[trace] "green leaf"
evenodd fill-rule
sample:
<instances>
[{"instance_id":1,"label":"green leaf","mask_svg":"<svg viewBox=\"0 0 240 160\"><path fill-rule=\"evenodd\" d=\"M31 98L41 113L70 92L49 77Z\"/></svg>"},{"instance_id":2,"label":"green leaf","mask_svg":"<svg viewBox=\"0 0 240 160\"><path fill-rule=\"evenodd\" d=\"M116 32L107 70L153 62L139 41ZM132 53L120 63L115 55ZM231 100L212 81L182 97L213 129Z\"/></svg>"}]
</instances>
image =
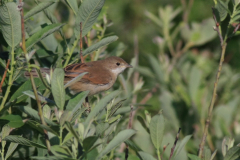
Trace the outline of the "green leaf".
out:
<instances>
[{"instance_id":1,"label":"green leaf","mask_svg":"<svg viewBox=\"0 0 240 160\"><path fill-rule=\"evenodd\" d=\"M204 159L202 160L210 160L211 156L211 151L208 147L204 147Z\"/></svg>"},{"instance_id":2,"label":"green leaf","mask_svg":"<svg viewBox=\"0 0 240 160\"><path fill-rule=\"evenodd\" d=\"M83 147L86 152L90 150L94 145L98 139L98 137L96 136L90 136L86 138L83 140Z\"/></svg>"},{"instance_id":3,"label":"green leaf","mask_svg":"<svg viewBox=\"0 0 240 160\"><path fill-rule=\"evenodd\" d=\"M144 160L156 160L153 156L148 153L141 151L137 153L141 156L141 158Z\"/></svg>"},{"instance_id":4,"label":"green leaf","mask_svg":"<svg viewBox=\"0 0 240 160\"><path fill-rule=\"evenodd\" d=\"M192 154L188 154L188 157L192 160L200 160L202 159L197 156Z\"/></svg>"},{"instance_id":5,"label":"green leaf","mask_svg":"<svg viewBox=\"0 0 240 160\"><path fill-rule=\"evenodd\" d=\"M211 156L210 160L213 160L215 158L217 151L217 149L216 149Z\"/></svg>"},{"instance_id":6,"label":"green leaf","mask_svg":"<svg viewBox=\"0 0 240 160\"><path fill-rule=\"evenodd\" d=\"M150 132L144 120L141 116L137 116L137 119L145 130L149 133L150 133Z\"/></svg>"},{"instance_id":7,"label":"green leaf","mask_svg":"<svg viewBox=\"0 0 240 160\"><path fill-rule=\"evenodd\" d=\"M225 158L224 156L224 160L234 160L240 157L240 147L239 146L235 146L231 148L227 151Z\"/></svg>"},{"instance_id":8,"label":"green leaf","mask_svg":"<svg viewBox=\"0 0 240 160\"><path fill-rule=\"evenodd\" d=\"M191 69L189 83L189 88L188 86L190 96L193 101L196 101L197 99L197 93L198 93L201 82L201 70L200 70L195 66Z\"/></svg>"},{"instance_id":9,"label":"green leaf","mask_svg":"<svg viewBox=\"0 0 240 160\"><path fill-rule=\"evenodd\" d=\"M65 102L65 97L64 80L64 70L61 68L56 68L53 73L53 77L51 83L51 87L53 95L55 102L60 110L63 110Z\"/></svg>"},{"instance_id":10,"label":"green leaf","mask_svg":"<svg viewBox=\"0 0 240 160\"><path fill-rule=\"evenodd\" d=\"M31 146L39 148L47 149L47 147L43 145L29 140L20 136L12 135L10 135L6 137L2 140L16 143L23 145L28 146L32 147Z\"/></svg>"},{"instance_id":11,"label":"green leaf","mask_svg":"<svg viewBox=\"0 0 240 160\"><path fill-rule=\"evenodd\" d=\"M76 19L76 23L75 32L76 37L79 37L80 33L80 22L82 22L82 36L84 36L88 33L95 22L96 22L99 15L104 4L105 0L85 0L81 5L79 8Z\"/></svg>"},{"instance_id":12,"label":"green leaf","mask_svg":"<svg viewBox=\"0 0 240 160\"><path fill-rule=\"evenodd\" d=\"M142 151L142 149L137 146L134 142L130 140L126 140L125 143L132 149L137 152Z\"/></svg>"},{"instance_id":13,"label":"green leaf","mask_svg":"<svg viewBox=\"0 0 240 160\"><path fill-rule=\"evenodd\" d=\"M117 40L119 38L116 36L109 36L111 37L107 37L96 43L92 45L85 50L84 49L83 54L84 56L94 51L99 49L100 48L109 44Z\"/></svg>"},{"instance_id":14,"label":"green leaf","mask_svg":"<svg viewBox=\"0 0 240 160\"><path fill-rule=\"evenodd\" d=\"M11 130L11 127L8 125L4 125L2 129L1 135L0 138L3 139L10 134ZM3 140L1 146L4 148L6 144L5 140L4 142Z\"/></svg>"},{"instance_id":15,"label":"green leaf","mask_svg":"<svg viewBox=\"0 0 240 160\"><path fill-rule=\"evenodd\" d=\"M165 77L164 73L165 73L163 70L163 68L159 62L158 62L157 58L156 58L151 55L149 55L149 58L148 56L150 64L153 69L155 73L155 76L157 79L158 80L162 83L164 82L164 77Z\"/></svg>"},{"instance_id":16,"label":"green leaf","mask_svg":"<svg viewBox=\"0 0 240 160\"><path fill-rule=\"evenodd\" d=\"M222 21L227 17L228 11L228 4L229 0L228 0L225 2L222 0L217 0L217 2L215 6L215 8L218 12L221 22Z\"/></svg>"},{"instance_id":17,"label":"green leaf","mask_svg":"<svg viewBox=\"0 0 240 160\"><path fill-rule=\"evenodd\" d=\"M87 96L89 92L90 91L84 91L80 93L75 96L74 98L70 99L66 107L66 110L71 111L74 113L80 108L81 108L81 106L83 102Z\"/></svg>"},{"instance_id":18,"label":"green leaf","mask_svg":"<svg viewBox=\"0 0 240 160\"><path fill-rule=\"evenodd\" d=\"M131 129L127 129L125 130L124 130L118 133L107 145L99 154L97 158L98 160L102 158L103 156L107 154L112 150L123 142L130 138L130 137L136 133L136 131Z\"/></svg>"},{"instance_id":19,"label":"green leaf","mask_svg":"<svg viewBox=\"0 0 240 160\"><path fill-rule=\"evenodd\" d=\"M109 128L109 123L107 123L101 122L103 123L99 123L96 127L96 134L99 136L103 136L104 132Z\"/></svg>"},{"instance_id":20,"label":"green leaf","mask_svg":"<svg viewBox=\"0 0 240 160\"><path fill-rule=\"evenodd\" d=\"M14 92L9 101L11 101L11 102L17 99L17 102L15 103L18 103L26 99L28 96L23 94L23 92L28 90L32 90L31 80L30 79L28 80L24 83ZM34 78L34 80L36 87L40 88L38 89L43 89L45 88L40 79L36 78Z\"/></svg>"},{"instance_id":21,"label":"green leaf","mask_svg":"<svg viewBox=\"0 0 240 160\"><path fill-rule=\"evenodd\" d=\"M39 157L32 156L34 157L30 157L33 159L42 160L77 160L77 159L62 157L55 156L41 157L37 156Z\"/></svg>"},{"instance_id":22,"label":"green leaf","mask_svg":"<svg viewBox=\"0 0 240 160\"><path fill-rule=\"evenodd\" d=\"M98 103L92 110L88 116L84 123L87 125L88 125L90 121L104 109L110 101L118 95L121 93L119 91L115 91L111 93L106 96L99 101Z\"/></svg>"},{"instance_id":23,"label":"green leaf","mask_svg":"<svg viewBox=\"0 0 240 160\"><path fill-rule=\"evenodd\" d=\"M78 134L73 127L70 122L65 122L66 125L68 129L78 141L80 144L81 142L81 141Z\"/></svg>"},{"instance_id":24,"label":"green leaf","mask_svg":"<svg viewBox=\"0 0 240 160\"><path fill-rule=\"evenodd\" d=\"M32 16L40 12L44 9L48 8L50 6L55 3L54 1L50 2L52 1L48 2L44 2L40 3L36 6L30 10L30 11L25 14L24 19L26 20Z\"/></svg>"},{"instance_id":25,"label":"green leaf","mask_svg":"<svg viewBox=\"0 0 240 160\"><path fill-rule=\"evenodd\" d=\"M50 127L42 124L38 126L41 127L41 128L50 132L57 136L59 136L59 133Z\"/></svg>"},{"instance_id":26,"label":"green leaf","mask_svg":"<svg viewBox=\"0 0 240 160\"><path fill-rule=\"evenodd\" d=\"M66 24L51 24L47 26L38 31L29 38L28 38L26 42L26 46L27 50L31 49L32 46L43 39L44 38L58 30Z\"/></svg>"},{"instance_id":27,"label":"green leaf","mask_svg":"<svg viewBox=\"0 0 240 160\"><path fill-rule=\"evenodd\" d=\"M18 143L12 143L14 142L10 143L10 147L9 145L5 158L6 159L8 159L13 153L17 147L18 145Z\"/></svg>"},{"instance_id":28,"label":"green leaf","mask_svg":"<svg viewBox=\"0 0 240 160\"><path fill-rule=\"evenodd\" d=\"M72 117L71 122L75 122L76 119L82 115L82 113L86 111L87 109L87 107L84 107L80 108L74 112Z\"/></svg>"},{"instance_id":29,"label":"green leaf","mask_svg":"<svg viewBox=\"0 0 240 160\"><path fill-rule=\"evenodd\" d=\"M163 137L165 125L164 122L164 118L162 114L155 115L151 120L149 128L150 128L150 135L152 142L157 150L160 149Z\"/></svg>"},{"instance_id":30,"label":"green leaf","mask_svg":"<svg viewBox=\"0 0 240 160\"><path fill-rule=\"evenodd\" d=\"M38 100L44 103L48 103L55 104L55 102L43 96L39 93L38 94ZM34 92L30 90L26 91L25 91L22 93L36 100Z\"/></svg>"},{"instance_id":31,"label":"green leaf","mask_svg":"<svg viewBox=\"0 0 240 160\"><path fill-rule=\"evenodd\" d=\"M66 88L79 81L84 75L88 73L89 72L84 72L80 74L79 75L68 82L64 85L64 88Z\"/></svg>"},{"instance_id":32,"label":"green leaf","mask_svg":"<svg viewBox=\"0 0 240 160\"><path fill-rule=\"evenodd\" d=\"M40 118L37 111L29 107L24 106L20 106L19 108L20 110L28 115L34 119L40 121ZM45 117L44 116L44 120L48 125L53 126L57 126L57 124L53 122Z\"/></svg>"},{"instance_id":33,"label":"green leaf","mask_svg":"<svg viewBox=\"0 0 240 160\"><path fill-rule=\"evenodd\" d=\"M8 124L11 128L19 128L25 124L23 122L21 116L17 115L11 115L13 114L10 115L2 116L0 119L4 120L8 120L9 121Z\"/></svg>"},{"instance_id":34,"label":"green leaf","mask_svg":"<svg viewBox=\"0 0 240 160\"><path fill-rule=\"evenodd\" d=\"M21 39L21 21L20 12L18 11L16 3L12 2L7 2L9 3L2 3L4 4L0 6L0 24L3 36L9 46L14 48L17 44L18 45Z\"/></svg>"},{"instance_id":35,"label":"green leaf","mask_svg":"<svg viewBox=\"0 0 240 160\"><path fill-rule=\"evenodd\" d=\"M78 7L77 0L65 0L69 6L70 6L73 11L75 15L77 15Z\"/></svg>"},{"instance_id":36,"label":"green leaf","mask_svg":"<svg viewBox=\"0 0 240 160\"><path fill-rule=\"evenodd\" d=\"M176 158L178 154L179 155L181 151L185 146L188 141L189 141L192 136L193 135L189 135L185 137L184 138L178 146L177 146L173 155L173 159L175 156Z\"/></svg>"}]
</instances>

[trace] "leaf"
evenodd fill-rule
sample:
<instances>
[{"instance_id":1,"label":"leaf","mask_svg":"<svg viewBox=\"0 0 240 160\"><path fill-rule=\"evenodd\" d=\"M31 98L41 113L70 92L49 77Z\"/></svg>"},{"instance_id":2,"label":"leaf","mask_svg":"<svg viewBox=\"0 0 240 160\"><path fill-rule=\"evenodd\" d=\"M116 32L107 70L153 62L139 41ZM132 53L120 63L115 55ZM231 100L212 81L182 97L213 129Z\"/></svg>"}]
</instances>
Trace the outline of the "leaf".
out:
<instances>
[{"instance_id":1,"label":"leaf","mask_svg":"<svg viewBox=\"0 0 240 160\"><path fill-rule=\"evenodd\" d=\"M21 20L20 13L17 9L17 7L16 3L12 2L7 2L9 3L3 3L0 7L0 24L3 36L5 40L8 44L9 46L14 48L17 44L18 45L21 39Z\"/></svg>"},{"instance_id":2,"label":"leaf","mask_svg":"<svg viewBox=\"0 0 240 160\"><path fill-rule=\"evenodd\" d=\"M84 72L80 74L79 75L68 82L64 85L64 88L66 88L70 86L80 80L84 75L88 73L89 72Z\"/></svg>"},{"instance_id":3,"label":"leaf","mask_svg":"<svg viewBox=\"0 0 240 160\"><path fill-rule=\"evenodd\" d=\"M90 30L94 23L96 22L99 15L104 4L105 0L85 0L81 5L79 8L76 19L76 23L75 32L76 37L79 37L80 33L80 22L82 22L82 37L86 35Z\"/></svg>"},{"instance_id":4,"label":"leaf","mask_svg":"<svg viewBox=\"0 0 240 160\"><path fill-rule=\"evenodd\" d=\"M31 49L32 46L43 39L44 38L58 30L66 24L51 24L47 26L38 31L29 38L28 38L26 42L26 46L27 50Z\"/></svg>"},{"instance_id":5,"label":"leaf","mask_svg":"<svg viewBox=\"0 0 240 160\"><path fill-rule=\"evenodd\" d=\"M225 2L221 0L217 0L217 2L215 6L215 8L218 12L221 22L222 21L227 17L228 11L228 4L229 0L228 0Z\"/></svg>"},{"instance_id":6,"label":"leaf","mask_svg":"<svg viewBox=\"0 0 240 160\"><path fill-rule=\"evenodd\" d=\"M90 136L86 138L83 140L83 147L86 152L90 150L94 145L98 139L98 137L96 136Z\"/></svg>"},{"instance_id":7,"label":"leaf","mask_svg":"<svg viewBox=\"0 0 240 160\"><path fill-rule=\"evenodd\" d=\"M24 106L20 106L19 108L20 110L28 115L34 119L40 121L40 118L37 111L29 107ZM53 122L45 117L44 116L44 120L48 125L53 126L57 126L57 124Z\"/></svg>"},{"instance_id":8,"label":"leaf","mask_svg":"<svg viewBox=\"0 0 240 160\"><path fill-rule=\"evenodd\" d=\"M197 93L198 93L201 82L201 75L202 75L200 70L195 66L191 69L189 83L189 93L192 100L195 101L197 100Z\"/></svg>"},{"instance_id":9,"label":"leaf","mask_svg":"<svg viewBox=\"0 0 240 160\"><path fill-rule=\"evenodd\" d=\"M15 103L18 103L22 101L28 97L27 95L22 94L23 92L28 90L32 90L31 80L30 79L28 80L19 87L18 88L13 94L10 99L9 101L11 101L11 102L17 99L17 102ZM38 89L43 89L45 88L40 79L36 78L34 78L34 80L36 87L40 88Z\"/></svg>"},{"instance_id":10,"label":"leaf","mask_svg":"<svg viewBox=\"0 0 240 160\"><path fill-rule=\"evenodd\" d=\"M142 151L142 149L137 146L134 142L130 140L127 140L125 141L126 145L127 145L135 151L138 152L138 151Z\"/></svg>"},{"instance_id":11,"label":"leaf","mask_svg":"<svg viewBox=\"0 0 240 160\"><path fill-rule=\"evenodd\" d=\"M82 115L82 113L86 111L87 109L87 107L84 107L80 108L74 112L72 117L71 122L75 122L76 119Z\"/></svg>"},{"instance_id":12,"label":"leaf","mask_svg":"<svg viewBox=\"0 0 240 160\"><path fill-rule=\"evenodd\" d=\"M65 102L65 97L64 80L64 72L62 68L56 68L53 73L53 77L51 83L51 87L53 95L55 102L60 110L63 110Z\"/></svg>"},{"instance_id":13,"label":"leaf","mask_svg":"<svg viewBox=\"0 0 240 160\"><path fill-rule=\"evenodd\" d=\"M24 15L24 19L26 20L32 16L40 12L44 9L48 8L50 6L55 3L54 1L50 2L52 1L48 2L44 2L40 3L36 6L33 8L28 12Z\"/></svg>"},{"instance_id":14,"label":"leaf","mask_svg":"<svg viewBox=\"0 0 240 160\"><path fill-rule=\"evenodd\" d=\"M2 116L0 119L4 120L8 120L9 121L8 124L11 128L19 128L24 125L23 121L21 117L22 116L16 115L11 115L13 114L10 115Z\"/></svg>"},{"instance_id":15,"label":"leaf","mask_svg":"<svg viewBox=\"0 0 240 160\"><path fill-rule=\"evenodd\" d=\"M10 135L6 137L2 140L16 143L23 145L28 146L32 147L31 146L39 148L47 149L47 147L43 145L29 140L20 136L12 135Z\"/></svg>"},{"instance_id":16,"label":"leaf","mask_svg":"<svg viewBox=\"0 0 240 160\"><path fill-rule=\"evenodd\" d=\"M211 156L211 151L208 147L204 147L204 159L202 160L210 160Z\"/></svg>"},{"instance_id":17,"label":"leaf","mask_svg":"<svg viewBox=\"0 0 240 160\"><path fill-rule=\"evenodd\" d=\"M78 7L77 0L65 0L69 6L70 6L73 11L75 15L77 15Z\"/></svg>"},{"instance_id":18,"label":"leaf","mask_svg":"<svg viewBox=\"0 0 240 160\"><path fill-rule=\"evenodd\" d=\"M72 113L75 113L80 107L81 109L81 106L83 102L87 96L89 92L90 91L84 91L80 93L75 96L74 98L70 99L66 107L67 112L68 111L72 111Z\"/></svg>"},{"instance_id":19,"label":"leaf","mask_svg":"<svg viewBox=\"0 0 240 160\"><path fill-rule=\"evenodd\" d=\"M156 160L153 156L148 153L141 151L138 152L138 153L141 157L143 160Z\"/></svg>"},{"instance_id":20,"label":"leaf","mask_svg":"<svg viewBox=\"0 0 240 160\"><path fill-rule=\"evenodd\" d=\"M141 116L137 116L137 119L145 130L149 133L150 133L150 132L144 120Z\"/></svg>"},{"instance_id":21,"label":"leaf","mask_svg":"<svg viewBox=\"0 0 240 160\"><path fill-rule=\"evenodd\" d=\"M217 149L216 149L211 156L210 160L213 160L215 158L217 151Z\"/></svg>"},{"instance_id":22,"label":"leaf","mask_svg":"<svg viewBox=\"0 0 240 160\"><path fill-rule=\"evenodd\" d=\"M4 125L2 129L1 135L0 138L3 139L10 134L11 130L11 127L8 125ZM6 144L6 143L4 140L2 143L2 147L4 148Z\"/></svg>"},{"instance_id":23,"label":"leaf","mask_svg":"<svg viewBox=\"0 0 240 160\"><path fill-rule=\"evenodd\" d=\"M107 37L96 43L87 48L87 49L83 51L83 54L84 56L94 51L99 49L99 48L107 45L117 40L119 38L116 36L109 36L111 37Z\"/></svg>"},{"instance_id":24,"label":"leaf","mask_svg":"<svg viewBox=\"0 0 240 160\"><path fill-rule=\"evenodd\" d=\"M164 77L165 77L164 73L166 72L164 72L162 67L156 58L151 55L149 55L149 60L150 64L153 69L155 73L155 76L157 79L158 80L162 83L164 82Z\"/></svg>"},{"instance_id":25,"label":"leaf","mask_svg":"<svg viewBox=\"0 0 240 160\"><path fill-rule=\"evenodd\" d=\"M188 157L192 160L200 160L202 159L197 156L192 154L188 154Z\"/></svg>"},{"instance_id":26,"label":"leaf","mask_svg":"<svg viewBox=\"0 0 240 160\"><path fill-rule=\"evenodd\" d=\"M39 157L32 156L34 157L30 157L33 159L42 160L77 160L77 159L62 157L55 156L41 157L37 156Z\"/></svg>"},{"instance_id":27,"label":"leaf","mask_svg":"<svg viewBox=\"0 0 240 160\"><path fill-rule=\"evenodd\" d=\"M43 96L39 93L38 94L38 100L44 103L48 103L55 104L55 102ZM34 92L30 90L26 91L25 91L22 93L36 100L36 98Z\"/></svg>"},{"instance_id":28,"label":"leaf","mask_svg":"<svg viewBox=\"0 0 240 160\"><path fill-rule=\"evenodd\" d=\"M151 120L149 128L150 130L150 135L152 142L157 150L161 148L160 147L162 142L164 131L165 126L164 122L164 118L162 114L157 114L159 115L155 115Z\"/></svg>"},{"instance_id":29,"label":"leaf","mask_svg":"<svg viewBox=\"0 0 240 160\"><path fill-rule=\"evenodd\" d=\"M192 136L193 135L189 135L185 137L184 138L181 142L177 147L175 150L173 157L173 158L180 154L181 150L185 147L186 143L189 141Z\"/></svg>"},{"instance_id":30,"label":"leaf","mask_svg":"<svg viewBox=\"0 0 240 160\"><path fill-rule=\"evenodd\" d=\"M38 126L41 127L43 129L48 131L49 132L53 133L54 135L59 136L59 133L50 127L42 124Z\"/></svg>"},{"instance_id":31,"label":"leaf","mask_svg":"<svg viewBox=\"0 0 240 160\"><path fill-rule=\"evenodd\" d=\"M130 137L136 133L136 131L131 129L128 129L124 130L118 133L107 145L99 154L97 158L98 160L100 159L107 154L112 150L123 142L130 138Z\"/></svg>"},{"instance_id":32,"label":"leaf","mask_svg":"<svg viewBox=\"0 0 240 160\"><path fill-rule=\"evenodd\" d=\"M66 125L68 129L78 141L80 144L81 142L81 141L78 134L73 127L70 122L65 122Z\"/></svg>"},{"instance_id":33,"label":"leaf","mask_svg":"<svg viewBox=\"0 0 240 160\"><path fill-rule=\"evenodd\" d=\"M115 91L111 93L106 96L99 101L98 103L92 110L88 116L84 123L87 125L92 119L95 119L93 118L104 109L110 101L118 95L121 93L119 91Z\"/></svg>"},{"instance_id":34,"label":"leaf","mask_svg":"<svg viewBox=\"0 0 240 160\"><path fill-rule=\"evenodd\" d=\"M240 157L240 147L239 146L235 146L231 148L227 151L225 158L224 156L224 160L234 160Z\"/></svg>"},{"instance_id":35,"label":"leaf","mask_svg":"<svg viewBox=\"0 0 240 160\"><path fill-rule=\"evenodd\" d=\"M18 145L18 143L12 143L14 142L10 143L10 147L9 145L5 158L6 159L8 159L13 153L17 147Z\"/></svg>"}]
</instances>

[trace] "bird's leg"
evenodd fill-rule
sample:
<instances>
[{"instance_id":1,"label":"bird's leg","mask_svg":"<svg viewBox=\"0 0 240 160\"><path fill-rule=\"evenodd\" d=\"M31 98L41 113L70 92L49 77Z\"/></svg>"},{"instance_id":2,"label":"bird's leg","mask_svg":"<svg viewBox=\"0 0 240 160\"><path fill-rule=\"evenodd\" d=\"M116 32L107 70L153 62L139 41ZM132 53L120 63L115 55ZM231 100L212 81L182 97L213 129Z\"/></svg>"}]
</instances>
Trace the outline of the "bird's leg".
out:
<instances>
[{"instance_id":1,"label":"bird's leg","mask_svg":"<svg viewBox=\"0 0 240 160\"><path fill-rule=\"evenodd\" d=\"M91 108L89 104L89 100L87 96L85 99L85 107L89 108L87 110L88 114L89 113L91 112Z\"/></svg>"}]
</instances>

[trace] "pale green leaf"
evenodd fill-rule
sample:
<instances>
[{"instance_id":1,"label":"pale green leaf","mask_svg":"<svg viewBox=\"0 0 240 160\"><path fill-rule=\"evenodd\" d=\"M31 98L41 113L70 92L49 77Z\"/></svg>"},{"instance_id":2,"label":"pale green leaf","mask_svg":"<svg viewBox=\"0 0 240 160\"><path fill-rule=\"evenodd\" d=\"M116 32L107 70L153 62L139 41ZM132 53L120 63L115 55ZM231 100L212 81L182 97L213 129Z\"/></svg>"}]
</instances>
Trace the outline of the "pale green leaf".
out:
<instances>
[{"instance_id":1,"label":"pale green leaf","mask_svg":"<svg viewBox=\"0 0 240 160\"><path fill-rule=\"evenodd\" d=\"M46 149L47 147L43 145L29 140L20 136L12 135L10 135L6 137L2 140L12 142L27 146L32 146L34 147Z\"/></svg>"},{"instance_id":2,"label":"pale green leaf","mask_svg":"<svg viewBox=\"0 0 240 160\"><path fill-rule=\"evenodd\" d=\"M61 68L56 68L53 73L53 77L51 83L51 87L53 95L55 102L60 110L63 110L65 102L65 97L64 80L64 76L65 74L63 69Z\"/></svg>"},{"instance_id":3,"label":"pale green leaf","mask_svg":"<svg viewBox=\"0 0 240 160\"><path fill-rule=\"evenodd\" d=\"M115 91L111 93L106 96L99 101L98 103L92 110L85 121L85 124L89 124L89 122L103 110L107 105L110 101L118 95L121 93L119 91Z\"/></svg>"},{"instance_id":4,"label":"pale green leaf","mask_svg":"<svg viewBox=\"0 0 240 160\"><path fill-rule=\"evenodd\" d=\"M151 120L149 128L150 130L150 135L152 142L157 150L160 149L164 133L165 126L164 122L164 118L162 114L157 114L159 115L155 115Z\"/></svg>"},{"instance_id":5,"label":"pale green leaf","mask_svg":"<svg viewBox=\"0 0 240 160\"><path fill-rule=\"evenodd\" d=\"M40 3L36 6L30 10L30 11L25 14L24 19L26 20L32 16L40 12L44 9L48 8L50 6L56 2L53 1L49 1L51 2L44 2Z\"/></svg>"},{"instance_id":6,"label":"pale green leaf","mask_svg":"<svg viewBox=\"0 0 240 160\"><path fill-rule=\"evenodd\" d=\"M231 148L227 151L227 152L224 158L224 160L234 160L240 157L240 147L239 146L235 146Z\"/></svg>"},{"instance_id":7,"label":"pale green leaf","mask_svg":"<svg viewBox=\"0 0 240 160\"><path fill-rule=\"evenodd\" d=\"M111 37L107 37L96 43L90 46L90 47L83 51L83 54L84 56L94 51L99 49L100 48L109 44L117 40L119 38L116 36L109 36Z\"/></svg>"},{"instance_id":8,"label":"pale green leaf","mask_svg":"<svg viewBox=\"0 0 240 160\"><path fill-rule=\"evenodd\" d=\"M6 159L8 159L13 153L17 147L18 145L18 143L15 143L11 142L9 147L8 148L5 158Z\"/></svg>"},{"instance_id":9,"label":"pale green leaf","mask_svg":"<svg viewBox=\"0 0 240 160\"><path fill-rule=\"evenodd\" d=\"M73 11L75 15L77 15L78 7L77 0L65 0L69 6L70 6Z\"/></svg>"},{"instance_id":10,"label":"pale green leaf","mask_svg":"<svg viewBox=\"0 0 240 160\"><path fill-rule=\"evenodd\" d=\"M38 31L29 38L28 38L26 42L26 47L28 51L34 44L35 44L40 41L44 38L58 30L62 27L63 27L64 24L51 24L47 26Z\"/></svg>"},{"instance_id":11,"label":"pale green leaf","mask_svg":"<svg viewBox=\"0 0 240 160\"><path fill-rule=\"evenodd\" d=\"M156 158L154 158L151 154L141 151L138 152L138 153L141 157L143 160L156 160Z\"/></svg>"},{"instance_id":12,"label":"pale green leaf","mask_svg":"<svg viewBox=\"0 0 240 160\"><path fill-rule=\"evenodd\" d=\"M97 158L98 160L102 158L103 156L107 154L112 150L123 142L130 138L130 137L136 133L136 131L131 129L127 129L125 130L124 130L118 133L107 145L99 154Z\"/></svg>"},{"instance_id":13,"label":"pale green leaf","mask_svg":"<svg viewBox=\"0 0 240 160\"><path fill-rule=\"evenodd\" d=\"M12 2L7 2L9 3L3 3L3 5L0 5L0 24L3 36L6 41L10 47L14 47L19 44L19 43L21 39L21 21L20 12L18 11L16 3Z\"/></svg>"},{"instance_id":14,"label":"pale green leaf","mask_svg":"<svg viewBox=\"0 0 240 160\"><path fill-rule=\"evenodd\" d=\"M76 18L75 35L77 37L79 37L80 33L80 22L82 22L82 36L84 36L88 33L95 22L96 22L99 15L104 4L105 0L85 0L81 5L78 10L77 16Z\"/></svg>"}]
</instances>

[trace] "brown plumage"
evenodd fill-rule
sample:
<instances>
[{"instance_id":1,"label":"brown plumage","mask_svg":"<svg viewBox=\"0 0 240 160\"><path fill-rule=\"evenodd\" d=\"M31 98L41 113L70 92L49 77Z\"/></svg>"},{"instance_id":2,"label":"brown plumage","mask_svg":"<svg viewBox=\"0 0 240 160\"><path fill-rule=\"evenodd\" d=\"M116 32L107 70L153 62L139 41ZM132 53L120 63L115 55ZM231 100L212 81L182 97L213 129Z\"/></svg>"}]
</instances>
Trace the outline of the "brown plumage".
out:
<instances>
[{"instance_id":1,"label":"brown plumage","mask_svg":"<svg viewBox=\"0 0 240 160\"><path fill-rule=\"evenodd\" d=\"M69 89L73 91L75 93L80 93L78 92L89 90L89 95L93 95L98 93L109 89L112 87L116 80L118 75L123 72L126 68L133 67L130 65L122 59L118 57L113 56L103 60L95 61L84 63L80 63L67 66L64 70L65 72L65 77L64 82L66 83L76 77L80 74L84 72L88 72L87 74L82 77L82 79L75 83L70 86L69 85ZM45 69L41 70L41 72L44 72L49 73L49 70Z\"/></svg>"}]
</instances>

